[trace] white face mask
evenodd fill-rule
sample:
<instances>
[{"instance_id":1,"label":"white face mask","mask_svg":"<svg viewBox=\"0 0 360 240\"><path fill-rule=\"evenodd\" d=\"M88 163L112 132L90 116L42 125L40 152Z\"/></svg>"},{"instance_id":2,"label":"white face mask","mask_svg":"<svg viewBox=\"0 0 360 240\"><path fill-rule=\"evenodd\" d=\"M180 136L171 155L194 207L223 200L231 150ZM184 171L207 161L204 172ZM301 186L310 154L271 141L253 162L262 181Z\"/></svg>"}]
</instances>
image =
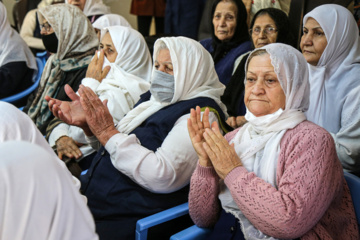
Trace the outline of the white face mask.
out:
<instances>
[{"instance_id":1,"label":"white face mask","mask_svg":"<svg viewBox=\"0 0 360 240\"><path fill-rule=\"evenodd\" d=\"M172 99L174 95L174 76L163 72L158 70L154 70L153 77L152 75L150 90L151 94L157 101L169 103Z\"/></svg>"}]
</instances>

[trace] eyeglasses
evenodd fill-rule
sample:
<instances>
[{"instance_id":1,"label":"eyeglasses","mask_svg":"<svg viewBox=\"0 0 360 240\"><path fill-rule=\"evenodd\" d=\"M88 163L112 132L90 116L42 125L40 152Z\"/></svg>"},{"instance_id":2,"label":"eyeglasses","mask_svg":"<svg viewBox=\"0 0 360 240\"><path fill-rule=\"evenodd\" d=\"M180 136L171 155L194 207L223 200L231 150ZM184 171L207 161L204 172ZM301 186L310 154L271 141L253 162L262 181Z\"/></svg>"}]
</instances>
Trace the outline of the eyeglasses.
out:
<instances>
[{"instance_id":1,"label":"eyeglasses","mask_svg":"<svg viewBox=\"0 0 360 240\"><path fill-rule=\"evenodd\" d=\"M266 34L267 35L271 35L277 32L278 30L276 28L272 27L267 27L262 30L260 27L255 27L257 28L251 29L249 30L250 36L251 34L258 35L262 32Z\"/></svg>"},{"instance_id":2,"label":"eyeglasses","mask_svg":"<svg viewBox=\"0 0 360 240\"><path fill-rule=\"evenodd\" d=\"M46 32L49 32L51 29L51 25L48 23L43 23L45 24L40 24L40 30L44 28Z\"/></svg>"}]
</instances>

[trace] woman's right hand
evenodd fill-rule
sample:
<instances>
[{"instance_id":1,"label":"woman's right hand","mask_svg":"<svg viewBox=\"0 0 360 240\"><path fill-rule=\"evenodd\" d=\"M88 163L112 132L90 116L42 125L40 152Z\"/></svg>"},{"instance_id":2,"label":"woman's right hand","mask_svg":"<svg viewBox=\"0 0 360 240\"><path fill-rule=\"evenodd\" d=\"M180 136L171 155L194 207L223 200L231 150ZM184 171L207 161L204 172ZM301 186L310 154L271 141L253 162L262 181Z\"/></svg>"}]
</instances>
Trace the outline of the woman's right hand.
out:
<instances>
[{"instance_id":1,"label":"woman's right hand","mask_svg":"<svg viewBox=\"0 0 360 240\"><path fill-rule=\"evenodd\" d=\"M188 120L188 131L194 148L198 156L200 165L207 167L212 166L212 164L209 157L206 152L203 146L204 141L203 132L204 134L206 128L210 128L209 117L209 110L210 109L206 108L201 122L201 110L199 106L198 107L197 105L196 110L192 109L190 111L190 117Z\"/></svg>"},{"instance_id":2,"label":"woman's right hand","mask_svg":"<svg viewBox=\"0 0 360 240\"><path fill-rule=\"evenodd\" d=\"M62 160L64 155L70 158L75 158L77 159L81 157L82 155L82 153L79 148L79 147L83 145L75 141L70 137L66 136L62 136L56 141L56 145L58 156Z\"/></svg>"}]
</instances>

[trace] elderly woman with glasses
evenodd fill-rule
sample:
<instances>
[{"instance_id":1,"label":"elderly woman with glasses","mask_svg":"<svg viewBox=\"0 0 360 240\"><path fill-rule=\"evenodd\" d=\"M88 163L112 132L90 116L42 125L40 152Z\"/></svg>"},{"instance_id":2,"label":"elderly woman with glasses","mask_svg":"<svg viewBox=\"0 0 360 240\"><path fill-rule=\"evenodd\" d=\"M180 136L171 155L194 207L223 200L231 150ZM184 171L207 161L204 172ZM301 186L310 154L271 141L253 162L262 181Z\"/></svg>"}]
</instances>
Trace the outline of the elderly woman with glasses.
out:
<instances>
[{"instance_id":1,"label":"elderly woman with glasses","mask_svg":"<svg viewBox=\"0 0 360 240\"><path fill-rule=\"evenodd\" d=\"M359 231L349 189L344 178L342 167L336 153L336 149L333 138L325 129L306 120L305 112L309 106L310 85L307 62L299 51L285 44L274 43L255 50L250 55L246 64L245 94L244 101L248 110L245 116L248 123L223 137L216 123L210 125L206 119L201 121L199 115L193 114L188 122L188 127L192 142L199 159L197 167L191 179L189 198L189 211L194 223L201 227L214 227L212 239L322 239L359 239Z\"/></svg>"},{"instance_id":2,"label":"elderly woman with glasses","mask_svg":"<svg viewBox=\"0 0 360 240\"><path fill-rule=\"evenodd\" d=\"M38 89L28 99L27 105L24 110L36 124L40 131L44 134L48 124L54 117L47 106L46 95L54 97L63 100L70 100L65 93L64 86L68 83L76 92L82 80L85 77L88 66L98 46L98 40L94 30L89 21L79 8L68 4L56 4L39 9L39 21L41 24L41 31L42 39L46 49L52 54L47 61L43 71Z\"/></svg>"},{"instance_id":3,"label":"elderly woman with glasses","mask_svg":"<svg viewBox=\"0 0 360 240\"><path fill-rule=\"evenodd\" d=\"M293 36L291 32L289 20L286 14L281 10L273 8L265 8L267 9L262 9L257 12L251 22L249 32L251 36L253 48L259 48L271 43L275 43L275 42L288 44L294 46L295 44ZM222 100L227 107L227 110L230 117L227 119L227 123L234 128L241 126L245 121L244 116L246 112L246 108L243 100L244 98L244 86L243 81L245 78L245 64L249 54L248 53L238 58L238 59L235 63L236 68L224 93Z\"/></svg>"},{"instance_id":4,"label":"elderly woman with glasses","mask_svg":"<svg viewBox=\"0 0 360 240\"><path fill-rule=\"evenodd\" d=\"M206 39L199 42L211 53L211 54L215 64L215 69L221 82L225 85L229 83L234 67L234 63L237 58L251 49L251 44L248 32L248 28L246 23L247 15L245 7L241 0L216 0L213 4L211 12L212 30L212 38Z\"/></svg>"}]
</instances>

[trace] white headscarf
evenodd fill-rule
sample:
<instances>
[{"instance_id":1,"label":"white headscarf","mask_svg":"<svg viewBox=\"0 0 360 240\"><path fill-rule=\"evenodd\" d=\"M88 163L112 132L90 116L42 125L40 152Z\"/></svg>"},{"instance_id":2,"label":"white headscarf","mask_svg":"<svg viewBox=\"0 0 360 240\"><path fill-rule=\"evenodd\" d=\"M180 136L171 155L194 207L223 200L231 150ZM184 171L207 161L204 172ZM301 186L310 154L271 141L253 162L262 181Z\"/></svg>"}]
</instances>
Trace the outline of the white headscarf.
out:
<instances>
[{"instance_id":1,"label":"white headscarf","mask_svg":"<svg viewBox=\"0 0 360 240\"><path fill-rule=\"evenodd\" d=\"M353 89L360 86L360 50L359 31L353 15L345 8L339 5L333 4L326 4L318 7L305 15L303 22L304 26L309 17L315 19L321 26L325 34L328 43L316 67L308 64L309 70L311 94L310 95L310 104L309 109L306 114L309 120L323 127L330 132L337 133L341 126L341 119L343 108L345 108L344 103L349 92Z\"/></svg>"},{"instance_id":2,"label":"white headscarf","mask_svg":"<svg viewBox=\"0 0 360 240\"><path fill-rule=\"evenodd\" d=\"M269 55L276 74L286 97L286 102L285 109L280 109L275 113L260 117L255 117L248 109L245 118L249 121L236 134L234 138L229 142L235 144L235 150L241 160L244 167L250 172L254 172L256 175L277 188L276 179L276 171L278 159L280 152L280 143L283 136L287 130L293 128L306 119L305 115L303 112L307 110L309 103L309 88L307 63L302 54L291 46L279 43L273 43L265 46L259 49L265 49ZM223 182L221 185L222 189L219 196L223 207L226 211L231 213L240 220L242 230L246 239L274 239L265 235L253 226L242 213L234 201L229 190ZM257 49L251 53L249 57L255 52L260 51ZM247 61L245 70L247 70Z\"/></svg>"},{"instance_id":3,"label":"white headscarf","mask_svg":"<svg viewBox=\"0 0 360 240\"><path fill-rule=\"evenodd\" d=\"M150 100L139 105L128 113L120 122L118 126L118 131L125 133L129 133L150 116L164 107L179 101L192 99L200 97L208 97L213 99L222 109L226 114L226 107L220 100L220 96L223 94L225 87L219 80L215 70L212 58L208 51L203 48L197 41L184 37L168 37L164 38L160 38L155 42L153 58L157 59L158 50L161 40L169 49L172 62L175 82L174 96L170 103L163 103L156 101L152 96Z\"/></svg>"},{"instance_id":4,"label":"white headscarf","mask_svg":"<svg viewBox=\"0 0 360 240\"><path fill-rule=\"evenodd\" d=\"M83 12L87 17L96 15L100 15L107 14L111 13L110 8L104 4L102 0L86 0L84 7ZM66 2L64 3L69 4L69 1L67 0L64 1Z\"/></svg>"},{"instance_id":5,"label":"white headscarf","mask_svg":"<svg viewBox=\"0 0 360 240\"><path fill-rule=\"evenodd\" d=\"M94 28L98 29L102 30L101 29L112 26L118 26L131 27L131 26L125 18L120 15L116 14L107 14L100 17L92 24Z\"/></svg>"},{"instance_id":6,"label":"white headscarf","mask_svg":"<svg viewBox=\"0 0 360 240\"><path fill-rule=\"evenodd\" d=\"M27 45L24 41L19 35L10 25L7 18L7 12L5 7L1 1L0 3L0 67L8 63L15 62L25 62L28 68L36 70L34 74L36 74L37 70L37 65L34 56Z\"/></svg>"},{"instance_id":7,"label":"white headscarf","mask_svg":"<svg viewBox=\"0 0 360 240\"><path fill-rule=\"evenodd\" d=\"M101 92L106 92L112 87L116 87L127 90L133 100L134 105L140 98L140 95L149 90L150 84L149 82L152 69L152 63L151 56L146 43L142 35L137 31L129 27L117 26L113 26L107 28L102 31L103 36L107 31L109 32L114 45L118 53L114 63L110 63L111 68L108 74L96 90L97 95L101 95ZM124 104L121 106L114 106L109 101L108 105L109 111L115 113L117 108L122 108L122 113L127 113L134 107ZM117 94L117 98L124 98L118 102L129 102L125 99L126 96L121 94ZM117 117L117 119L122 119L122 115Z\"/></svg>"},{"instance_id":8,"label":"white headscarf","mask_svg":"<svg viewBox=\"0 0 360 240\"><path fill-rule=\"evenodd\" d=\"M28 239L47 240L80 239L93 240L99 239L96 234L94 221L90 212L77 189L73 186L71 177L55 158L54 154L51 154L39 146L28 142L14 141L5 142L0 144L0 239L24 240Z\"/></svg>"}]
</instances>

